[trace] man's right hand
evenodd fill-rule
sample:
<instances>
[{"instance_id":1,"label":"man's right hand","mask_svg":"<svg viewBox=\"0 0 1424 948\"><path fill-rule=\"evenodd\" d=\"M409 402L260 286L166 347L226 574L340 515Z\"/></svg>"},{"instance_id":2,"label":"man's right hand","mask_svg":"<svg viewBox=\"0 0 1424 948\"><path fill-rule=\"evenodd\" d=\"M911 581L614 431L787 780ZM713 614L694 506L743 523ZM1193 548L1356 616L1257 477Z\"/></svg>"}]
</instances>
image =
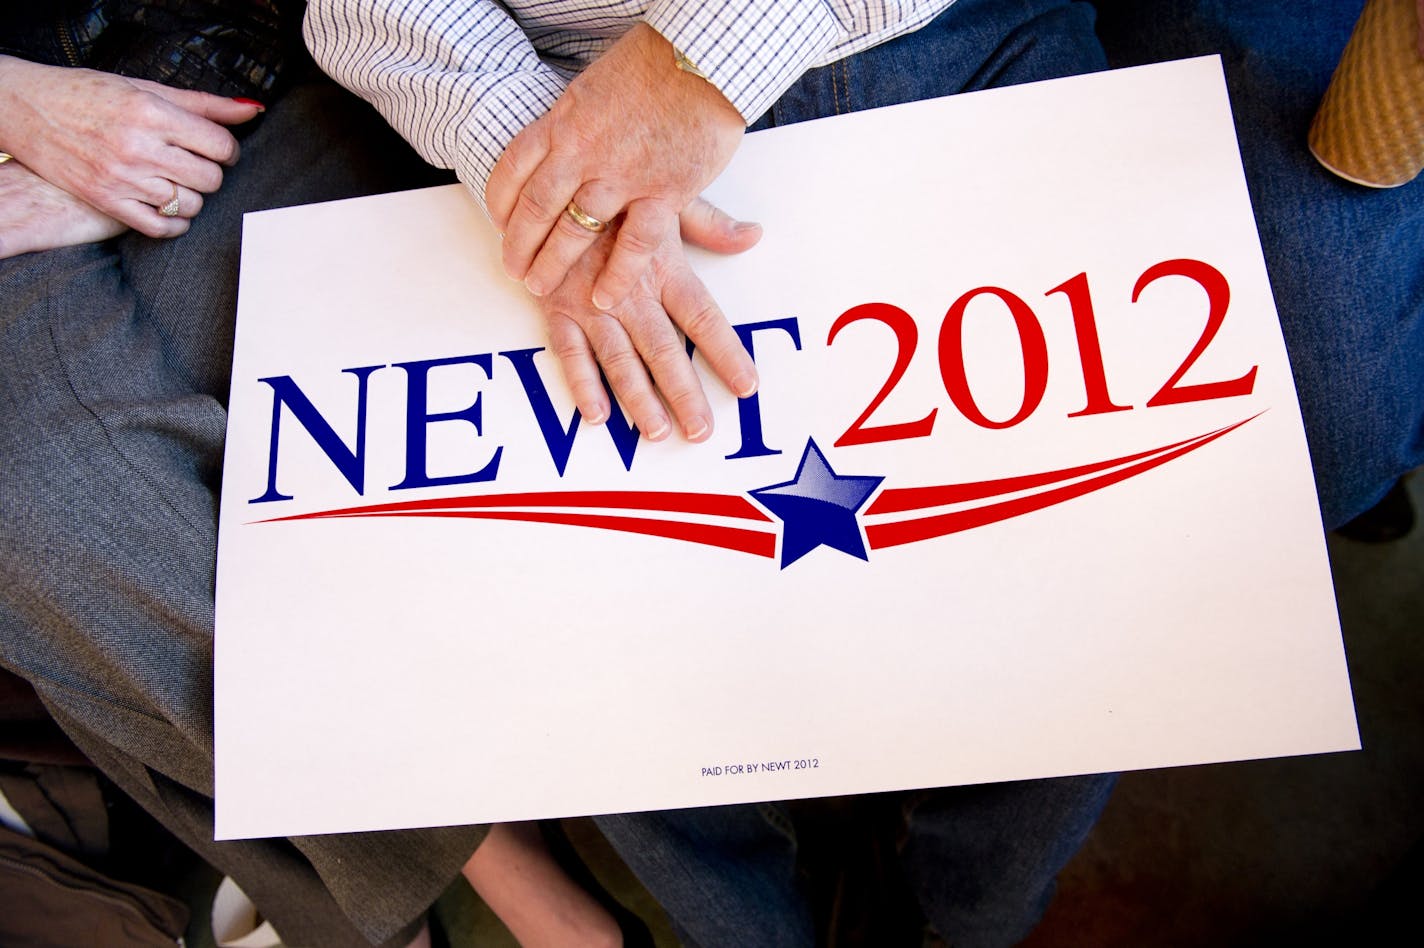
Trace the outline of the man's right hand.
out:
<instances>
[{"instance_id":1,"label":"man's right hand","mask_svg":"<svg viewBox=\"0 0 1424 948\"><path fill-rule=\"evenodd\" d=\"M579 410L586 421L596 424L607 420L611 409L600 375L600 365L614 394L637 426L652 442L671 434L668 408L688 441L703 441L713 433L711 408L677 329L681 328L723 382L740 398L757 390L757 371L739 338L684 256L684 241L720 253L737 253L752 247L762 235L759 226L742 224L698 198L680 216L681 233L668 234L654 251L651 264L623 301L604 313L591 304L591 288L617 241L616 227L602 234L556 289L538 299L547 320L551 349L560 361Z\"/></svg>"}]
</instances>

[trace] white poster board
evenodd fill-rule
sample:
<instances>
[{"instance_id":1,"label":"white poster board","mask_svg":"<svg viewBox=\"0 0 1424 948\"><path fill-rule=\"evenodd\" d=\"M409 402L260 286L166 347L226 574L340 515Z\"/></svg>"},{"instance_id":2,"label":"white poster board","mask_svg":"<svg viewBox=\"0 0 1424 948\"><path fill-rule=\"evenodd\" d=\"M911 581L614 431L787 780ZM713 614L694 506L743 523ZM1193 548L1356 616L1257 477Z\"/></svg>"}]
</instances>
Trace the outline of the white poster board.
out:
<instances>
[{"instance_id":1,"label":"white poster board","mask_svg":"<svg viewBox=\"0 0 1424 948\"><path fill-rule=\"evenodd\" d=\"M697 268L733 322L749 334L763 384L755 401L739 404L705 372L718 427L707 443L638 441L575 420L533 302L500 272L496 234L458 186L255 214L246 219L217 575L216 766L218 838L444 825L863 792L1354 749L1358 738L1305 439L1245 186L1219 63L1211 58L1007 88L814 122L749 136L709 197L766 230L760 246L736 258L697 257Z\"/></svg>"}]
</instances>

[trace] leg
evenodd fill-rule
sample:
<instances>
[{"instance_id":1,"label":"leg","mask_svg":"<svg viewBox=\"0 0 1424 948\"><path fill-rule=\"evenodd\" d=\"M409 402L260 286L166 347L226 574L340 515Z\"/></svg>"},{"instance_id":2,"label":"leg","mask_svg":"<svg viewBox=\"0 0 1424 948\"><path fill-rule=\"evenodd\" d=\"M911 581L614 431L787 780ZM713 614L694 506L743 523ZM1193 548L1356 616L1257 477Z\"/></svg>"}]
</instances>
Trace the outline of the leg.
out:
<instances>
[{"instance_id":1,"label":"leg","mask_svg":"<svg viewBox=\"0 0 1424 948\"><path fill-rule=\"evenodd\" d=\"M960 0L934 22L914 33L805 75L753 126L754 130L858 110L1101 69L1106 65L1093 30L1093 12L1086 4L1051 0L1005 3L992 0ZM779 808L730 806L598 818L606 836L666 910L689 944L709 946L744 943L753 931L758 945L810 945L814 931L795 870L796 836ZM1007 868L1024 875L1040 869L1039 888L1023 898L1038 897L1081 840L1092 820L1081 807L1051 812L1070 801L1050 793L1029 793L1010 796L1028 809L1035 799L1051 811L1038 815L1046 822L1073 826L1073 833L1042 842L1046 862L1030 867L1034 852L1020 845L1020 859ZM1019 846L1017 826L1002 820L960 828L986 850ZM920 846L916 863L930 876L943 852ZM920 894L931 901L941 898L945 888L927 883ZM916 825L930 825L941 816L926 809ZM998 798L1001 788L981 788L982 797ZM987 873L980 877L986 886L1001 882ZM959 863L946 862L949 872Z\"/></svg>"},{"instance_id":2,"label":"leg","mask_svg":"<svg viewBox=\"0 0 1424 948\"><path fill-rule=\"evenodd\" d=\"M623 943L618 924L587 891L578 886L557 863L544 843L538 823L506 823L491 825L488 834L462 870L466 879L524 948L533 948L575 945L584 948L613 948Z\"/></svg>"},{"instance_id":3,"label":"leg","mask_svg":"<svg viewBox=\"0 0 1424 948\"><path fill-rule=\"evenodd\" d=\"M905 872L932 926L953 945L970 948L1014 945L1027 936L1046 910L1054 890L1056 876L1082 844L1103 809L1116 779L1114 774L942 789L906 795L906 836L901 855Z\"/></svg>"},{"instance_id":4,"label":"leg","mask_svg":"<svg viewBox=\"0 0 1424 948\"><path fill-rule=\"evenodd\" d=\"M761 948L800 948L814 944L812 920L796 871L796 837L789 818L779 804L712 807L596 817L596 822L614 848L664 908L682 940L690 948L754 943Z\"/></svg>"},{"instance_id":5,"label":"leg","mask_svg":"<svg viewBox=\"0 0 1424 948\"><path fill-rule=\"evenodd\" d=\"M756 130L834 115L954 94L1096 71L1107 66L1093 29L1094 13L1089 4L1064 0L959 0L921 30L804 75L751 128Z\"/></svg>"},{"instance_id":6,"label":"leg","mask_svg":"<svg viewBox=\"0 0 1424 948\"><path fill-rule=\"evenodd\" d=\"M382 180L359 161L365 147L402 149L364 107L323 83L323 90L299 90L275 105L246 144L244 158L187 237L162 243L133 238L0 261L0 489L0 662L28 678L75 741L111 778L204 857L238 880L290 942L315 946L409 942L426 908L458 872L479 841L481 828L214 843L212 836L212 607L217 485L225 421L226 363L230 346L239 212L264 200L339 197L399 186L400 180Z\"/></svg>"},{"instance_id":7,"label":"leg","mask_svg":"<svg viewBox=\"0 0 1424 948\"><path fill-rule=\"evenodd\" d=\"M1358 2L1282 5L1265 2L1210 3L1199 0L1155 0L1149 3L1113 3L1101 3L1104 42L1115 65L1214 53L1222 54L1258 226L1297 386L1325 524L1333 529L1375 505L1404 473L1424 462L1424 272L1418 248L1424 245L1424 178L1386 192L1345 183L1320 167L1306 149L1306 132L1362 5Z\"/></svg>"}]
</instances>

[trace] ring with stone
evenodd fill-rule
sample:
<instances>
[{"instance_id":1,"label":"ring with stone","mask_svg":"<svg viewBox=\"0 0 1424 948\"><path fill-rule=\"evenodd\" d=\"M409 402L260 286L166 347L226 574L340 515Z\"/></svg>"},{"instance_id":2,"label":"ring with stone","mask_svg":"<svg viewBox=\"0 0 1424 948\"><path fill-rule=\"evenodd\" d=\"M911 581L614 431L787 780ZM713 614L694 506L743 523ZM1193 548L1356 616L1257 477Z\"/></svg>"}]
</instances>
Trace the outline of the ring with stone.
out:
<instances>
[{"instance_id":1,"label":"ring with stone","mask_svg":"<svg viewBox=\"0 0 1424 948\"><path fill-rule=\"evenodd\" d=\"M158 208L158 213L162 216L171 218L179 215L180 211L180 202L178 186L174 182L173 186L173 194L170 200L162 206Z\"/></svg>"}]
</instances>

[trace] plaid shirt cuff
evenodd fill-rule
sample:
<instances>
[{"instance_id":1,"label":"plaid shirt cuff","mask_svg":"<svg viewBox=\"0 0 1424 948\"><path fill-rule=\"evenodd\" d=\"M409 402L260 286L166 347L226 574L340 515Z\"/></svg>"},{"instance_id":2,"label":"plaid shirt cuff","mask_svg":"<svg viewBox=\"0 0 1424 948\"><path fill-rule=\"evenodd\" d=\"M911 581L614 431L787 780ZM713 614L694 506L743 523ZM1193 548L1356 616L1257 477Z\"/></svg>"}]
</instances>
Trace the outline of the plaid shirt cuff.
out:
<instances>
[{"instance_id":1,"label":"plaid shirt cuff","mask_svg":"<svg viewBox=\"0 0 1424 948\"><path fill-rule=\"evenodd\" d=\"M840 23L821 0L745 0L729 3L701 3L688 0L654 0L643 19L706 75L708 79L738 110L749 125L765 112L790 85L844 34Z\"/></svg>"}]
</instances>

